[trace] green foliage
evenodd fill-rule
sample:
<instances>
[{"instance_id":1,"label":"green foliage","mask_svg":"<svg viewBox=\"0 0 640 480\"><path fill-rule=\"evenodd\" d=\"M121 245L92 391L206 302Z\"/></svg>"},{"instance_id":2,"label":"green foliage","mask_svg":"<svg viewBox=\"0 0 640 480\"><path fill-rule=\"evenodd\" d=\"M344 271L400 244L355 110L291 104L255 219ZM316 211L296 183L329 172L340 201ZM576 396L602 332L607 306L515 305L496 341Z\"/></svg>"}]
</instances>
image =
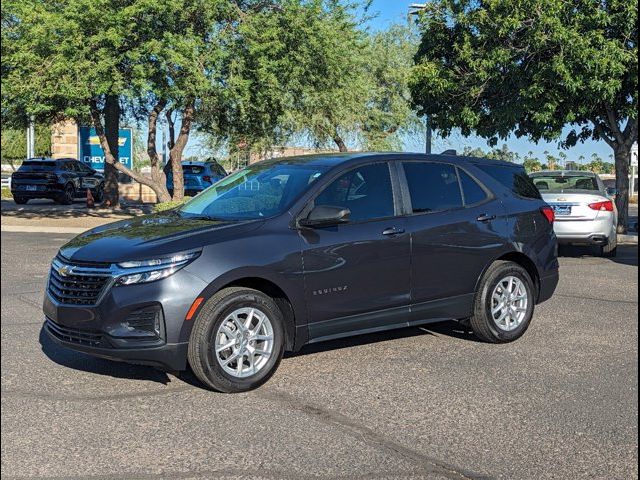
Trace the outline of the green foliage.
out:
<instances>
[{"instance_id":1,"label":"green foliage","mask_svg":"<svg viewBox=\"0 0 640 480\"><path fill-rule=\"evenodd\" d=\"M575 127L562 140L565 147L590 138L606 140L614 148L629 148L637 136L637 90L638 86L637 3L618 0L567 2L563 0L498 0L478 2L474 0L437 0L428 4L419 21L422 32L422 41L411 81L413 98L420 113L432 115L433 124L445 134L459 126L465 136L475 132L494 143L512 134L531 137L534 141L559 139L566 124Z\"/></svg>"},{"instance_id":2,"label":"green foliage","mask_svg":"<svg viewBox=\"0 0 640 480\"><path fill-rule=\"evenodd\" d=\"M9 188L1 188L1 198L4 199L12 199L13 197Z\"/></svg>"},{"instance_id":3,"label":"green foliage","mask_svg":"<svg viewBox=\"0 0 640 480\"><path fill-rule=\"evenodd\" d=\"M26 158L27 149L26 140L26 130L15 128L2 128L1 133L1 145L0 150L2 163L15 163L20 162ZM51 156L51 129L46 125L36 125L35 130L35 156Z\"/></svg>"}]
</instances>

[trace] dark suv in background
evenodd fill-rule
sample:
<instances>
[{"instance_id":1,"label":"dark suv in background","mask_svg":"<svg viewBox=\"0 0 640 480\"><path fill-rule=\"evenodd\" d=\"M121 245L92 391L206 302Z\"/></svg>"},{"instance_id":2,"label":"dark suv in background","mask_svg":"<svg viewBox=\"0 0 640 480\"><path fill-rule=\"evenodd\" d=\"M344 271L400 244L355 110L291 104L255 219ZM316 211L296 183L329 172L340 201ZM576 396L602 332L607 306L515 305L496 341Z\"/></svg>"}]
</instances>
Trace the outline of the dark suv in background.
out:
<instances>
[{"instance_id":1,"label":"dark suv in background","mask_svg":"<svg viewBox=\"0 0 640 480\"><path fill-rule=\"evenodd\" d=\"M336 154L288 158L258 163L232 174L176 210L98 227L81 235L62 247L53 261L44 302L45 330L56 343L97 356L183 371L189 365L206 386L227 393L257 388L273 374L285 351L298 351L304 344L454 319L469 325L481 340L497 343L514 341L523 335L531 323L535 305L550 298L558 283L557 243L553 230L554 214L520 165L445 155L382 154Z\"/></svg>"},{"instance_id":2,"label":"dark suv in background","mask_svg":"<svg viewBox=\"0 0 640 480\"><path fill-rule=\"evenodd\" d=\"M18 204L25 204L31 199L43 198L51 199L60 204L70 204L77 198L86 196L87 188L91 191L96 202L101 202L103 197L104 183L103 175L79 161L69 158L56 159L46 158L32 158L23 162L16 172L11 175L11 191L14 201Z\"/></svg>"}]
</instances>

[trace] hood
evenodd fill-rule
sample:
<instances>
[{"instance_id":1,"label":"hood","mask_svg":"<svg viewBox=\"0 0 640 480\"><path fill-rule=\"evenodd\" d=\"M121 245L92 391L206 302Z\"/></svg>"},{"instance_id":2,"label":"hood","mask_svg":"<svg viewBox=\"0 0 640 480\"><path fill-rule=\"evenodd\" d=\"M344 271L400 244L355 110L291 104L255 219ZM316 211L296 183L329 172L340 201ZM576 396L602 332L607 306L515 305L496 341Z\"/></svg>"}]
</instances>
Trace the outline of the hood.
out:
<instances>
[{"instance_id":1,"label":"hood","mask_svg":"<svg viewBox=\"0 0 640 480\"><path fill-rule=\"evenodd\" d=\"M60 249L60 254L71 261L86 262L115 263L130 260L141 260L165 256L184 251L195 249L233 237L242 235L261 226L263 221L234 222L214 220L184 218L172 212L144 216L116 222L95 228L83 233L76 237Z\"/></svg>"}]
</instances>

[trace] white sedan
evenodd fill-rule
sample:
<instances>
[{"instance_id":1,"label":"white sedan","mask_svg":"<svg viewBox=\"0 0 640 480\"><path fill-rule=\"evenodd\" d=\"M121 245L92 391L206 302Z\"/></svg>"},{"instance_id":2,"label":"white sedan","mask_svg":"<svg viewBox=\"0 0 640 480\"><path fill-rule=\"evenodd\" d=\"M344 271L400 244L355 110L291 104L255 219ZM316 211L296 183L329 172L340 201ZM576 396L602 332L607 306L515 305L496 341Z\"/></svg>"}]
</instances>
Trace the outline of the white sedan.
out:
<instances>
[{"instance_id":1,"label":"white sedan","mask_svg":"<svg viewBox=\"0 0 640 480\"><path fill-rule=\"evenodd\" d=\"M554 227L559 244L584 245L593 245L599 247L601 256L614 257L617 253L617 211L612 197L600 177L595 173L579 171L546 171L534 173L530 175L546 202L554 209L556 216Z\"/></svg>"}]
</instances>

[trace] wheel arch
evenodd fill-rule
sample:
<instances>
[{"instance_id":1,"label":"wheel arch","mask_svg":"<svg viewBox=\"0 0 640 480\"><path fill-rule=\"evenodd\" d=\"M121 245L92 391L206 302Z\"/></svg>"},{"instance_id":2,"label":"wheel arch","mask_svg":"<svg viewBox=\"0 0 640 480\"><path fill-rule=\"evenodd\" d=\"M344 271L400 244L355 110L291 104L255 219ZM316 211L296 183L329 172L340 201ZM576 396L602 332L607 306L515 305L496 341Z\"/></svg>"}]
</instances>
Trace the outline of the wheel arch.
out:
<instances>
[{"instance_id":1,"label":"wheel arch","mask_svg":"<svg viewBox=\"0 0 640 480\"><path fill-rule=\"evenodd\" d=\"M296 338L298 323L304 323L300 317L296 313L296 301L292 292L275 279L268 278L264 275L251 272L254 274L250 274L235 276L227 276L221 278L207 286L199 296L207 300L220 291L226 288L233 287L242 287L257 290L274 299L283 314L285 335L285 350L292 351L297 349L298 340L303 341L305 340Z\"/></svg>"},{"instance_id":2,"label":"wheel arch","mask_svg":"<svg viewBox=\"0 0 640 480\"><path fill-rule=\"evenodd\" d=\"M536 290L536 299L538 298L540 291L541 281L538 269L532 259L522 252L514 251L506 254L496 259L496 261L509 261L518 264L526 270L534 283L534 286Z\"/></svg>"}]
</instances>

